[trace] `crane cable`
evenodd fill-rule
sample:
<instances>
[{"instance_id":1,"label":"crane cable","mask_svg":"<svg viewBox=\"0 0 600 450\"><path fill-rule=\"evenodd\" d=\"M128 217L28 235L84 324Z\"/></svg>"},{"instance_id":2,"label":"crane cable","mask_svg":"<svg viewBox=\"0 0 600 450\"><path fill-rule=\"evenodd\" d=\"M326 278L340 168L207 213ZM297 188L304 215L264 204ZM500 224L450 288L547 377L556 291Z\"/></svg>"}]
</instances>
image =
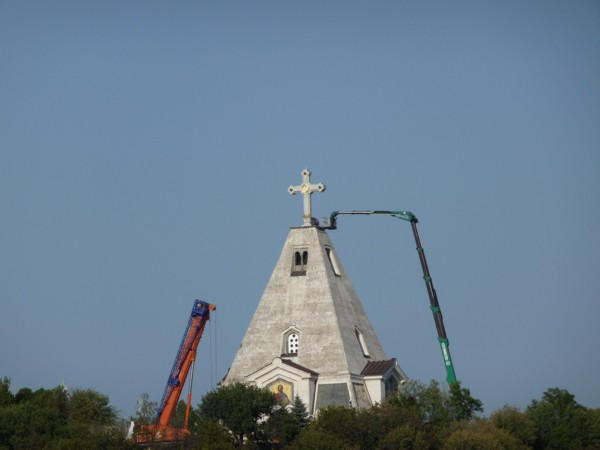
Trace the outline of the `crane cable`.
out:
<instances>
[{"instance_id":1,"label":"crane cable","mask_svg":"<svg viewBox=\"0 0 600 450\"><path fill-rule=\"evenodd\" d=\"M210 361L209 365L210 373L210 385L212 390L216 387L215 381L217 377L217 354L218 356L217 347L217 318L216 311L212 312L211 320L209 324L209 335L210 343L209 341L210 356L209 354Z\"/></svg>"}]
</instances>

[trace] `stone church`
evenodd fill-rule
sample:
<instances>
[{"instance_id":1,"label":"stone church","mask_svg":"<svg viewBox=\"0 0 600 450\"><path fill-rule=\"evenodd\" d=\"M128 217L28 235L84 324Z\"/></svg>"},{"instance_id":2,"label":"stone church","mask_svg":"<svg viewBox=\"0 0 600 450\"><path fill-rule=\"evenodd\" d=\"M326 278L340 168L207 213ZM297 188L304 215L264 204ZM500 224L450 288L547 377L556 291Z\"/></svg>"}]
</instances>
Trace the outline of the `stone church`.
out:
<instances>
[{"instance_id":1,"label":"stone church","mask_svg":"<svg viewBox=\"0 0 600 450\"><path fill-rule=\"evenodd\" d=\"M366 408L381 402L398 388L407 378L395 359L387 357L326 232L311 215L311 194L325 190L325 184L311 184L309 171L304 169L302 184L288 189L291 194L302 194L304 202L304 222L302 226L291 228L278 261L233 362L221 384L240 382L270 389L284 403L291 403L296 396L302 400L311 414L327 406L348 406L358 408Z\"/></svg>"}]
</instances>

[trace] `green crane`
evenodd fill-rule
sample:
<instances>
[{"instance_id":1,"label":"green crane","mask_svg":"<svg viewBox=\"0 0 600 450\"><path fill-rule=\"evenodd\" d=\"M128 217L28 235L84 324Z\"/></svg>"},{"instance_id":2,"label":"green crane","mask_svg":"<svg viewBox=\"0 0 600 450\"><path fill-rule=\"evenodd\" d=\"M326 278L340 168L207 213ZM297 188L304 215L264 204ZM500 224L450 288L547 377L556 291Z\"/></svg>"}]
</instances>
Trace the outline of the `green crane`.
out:
<instances>
[{"instance_id":1,"label":"green crane","mask_svg":"<svg viewBox=\"0 0 600 450\"><path fill-rule=\"evenodd\" d=\"M430 301L430 305L433 315L438 335L438 340L441 350L446 371L446 380L449 385L457 383L456 377L450 353L448 340L436 291L434 287L423 248L421 242L417 226L418 220L416 216L411 212L405 211L394 211L373 210L369 211L351 211L347 212L337 211L332 212L329 219L329 225L321 228L337 230L337 215L386 215L410 222L416 243L420 261L423 272L423 278L425 281Z\"/></svg>"}]
</instances>

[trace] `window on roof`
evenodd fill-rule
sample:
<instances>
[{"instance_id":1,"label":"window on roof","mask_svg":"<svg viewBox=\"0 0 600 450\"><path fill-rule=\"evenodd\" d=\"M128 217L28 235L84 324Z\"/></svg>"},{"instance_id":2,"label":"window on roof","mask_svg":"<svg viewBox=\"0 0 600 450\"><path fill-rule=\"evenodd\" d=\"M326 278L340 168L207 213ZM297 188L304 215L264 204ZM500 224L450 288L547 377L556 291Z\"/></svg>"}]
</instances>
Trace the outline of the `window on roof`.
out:
<instances>
[{"instance_id":1,"label":"window on roof","mask_svg":"<svg viewBox=\"0 0 600 450\"><path fill-rule=\"evenodd\" d=\"M297 333L293 333L288 336L287 343L287 353L292 354L296 354L298 353L299 345L299 336Z\"/></svg>"},{"instance_id":2,"label":"window on roof","mask_svg":"<svg viewBox=\"0 0 600 450\"><path fill-rule=\"evenodd\" d=\"M355 334L364 356L369 358L370 354L363 335L359 328L357 326L355 329Z\"/></svg>"},{"instance_id":3,"label":"window on roof","mask_svg":"<svg viewBox=\"0 0 600 450\"><path fill-rule=\"evenodd\" d=\"M326 247L326 253L334 273L337 276L341 276L341 275L337 261L334 253L332 249Z\"/></svg>"},{"instance_id":4,"label":"window on roof","mask_svg":"<svg viewBox=\"0 0 600 450\"><path fill-rule=\"evenodd\" d=\"M291 356L296 356L299 352L300 337L300 333L296 328L291 328L286 332L284 333L283 338L282 355Z\"/></svg>"},{"instance_id":5,"label":"window on roof","mask_svg":"<svg viewBox=\"0 0 600 450\"><path fill-rule=\"evenodd\" d=\"M292 267L291 276L301 276L306 275L307 266L308 260L308 249L295 249L293 255Z\"/></svg>"}]
</instances>

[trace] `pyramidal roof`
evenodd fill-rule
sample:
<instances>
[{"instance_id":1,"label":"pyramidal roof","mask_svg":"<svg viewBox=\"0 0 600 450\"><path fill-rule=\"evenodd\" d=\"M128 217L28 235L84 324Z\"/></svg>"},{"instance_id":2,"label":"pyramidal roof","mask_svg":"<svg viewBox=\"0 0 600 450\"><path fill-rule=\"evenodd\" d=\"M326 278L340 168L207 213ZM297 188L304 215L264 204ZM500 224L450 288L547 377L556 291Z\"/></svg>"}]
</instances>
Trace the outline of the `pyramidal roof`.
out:
<instances>
[{"instance_id":1,"label":"pyramidal roof","mask_svg":"<svg viewBox=\"0 0 600 450\"><path fill-rule=\"evenodd\" d=\"M304 226L291 228L279 258L234 360L222 383L227 384L235 382L250 383L269 388L276 392L277 387L292 396L299 395L312 411L328 405L343 405L368 406L381 401L407 378L393 359L388 360L386 355L326 231L318 226L311 216L310 194L325 191L325 184L310 184L309 170L302 171L303 185L288 188L290 194L301 193L304 197ZM364 372L367 366L378 370Z\"/></svg>"},{"instance_id":2,"label":"pyramidal roof","mask_svg":"<svg viewBox=\"0 0 600 450\"><path fill-rule=\"evenodd\" d=\"M293 357L293 361L322 375L341 372L360 374L368 361L387 359L382 347L354 290L326 232L314 226L291 229L275 268L229 372L226 379L241 381L248 375L270 363L275 356ZM289 332L298 336L297 350L288 346Z\"/></svg>"}]
</instances>

